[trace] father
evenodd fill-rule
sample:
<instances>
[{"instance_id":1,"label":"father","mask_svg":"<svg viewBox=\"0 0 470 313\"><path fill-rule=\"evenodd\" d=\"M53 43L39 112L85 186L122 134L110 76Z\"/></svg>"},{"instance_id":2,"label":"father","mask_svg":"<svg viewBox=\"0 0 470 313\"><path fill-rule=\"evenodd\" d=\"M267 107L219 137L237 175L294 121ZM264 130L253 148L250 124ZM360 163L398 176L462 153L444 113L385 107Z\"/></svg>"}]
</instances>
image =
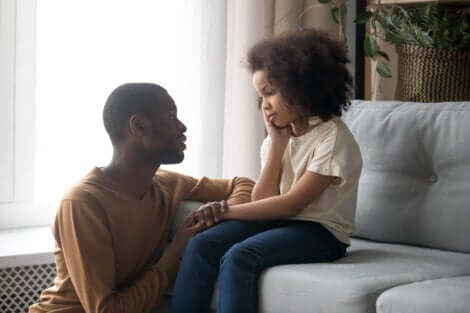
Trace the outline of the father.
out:
<instances>
[{"instance_id":1,"label":"father","mask_svg":"<svg viewBox=\"0 0 470 313\"><path fill-rule=\"evenodd\" d=\"M183 249L192 236L206 227L194 213L187 217L183 226L176 234L171 243L167 245L168 236L177 206L184 199L204 202L227 200L228 205L250 201L253 182L245 178L234 178L230 180L202 178L198 179L158 169L161 164L180 163L184 157L186 128L177 117L177 109L170 95L159 85L144 83L124 84L115 89L108 98L103 111L104 124L113 145L113 157L111 163L103 168L95 168L63 197L53 227L53 233L56 241L55 256L57 275L54 285L43 292L38 303L31 306L29 312L91 313L120 312L146 313L156 306L170 287L175 278Z\"/></svg>"}]
</instances>

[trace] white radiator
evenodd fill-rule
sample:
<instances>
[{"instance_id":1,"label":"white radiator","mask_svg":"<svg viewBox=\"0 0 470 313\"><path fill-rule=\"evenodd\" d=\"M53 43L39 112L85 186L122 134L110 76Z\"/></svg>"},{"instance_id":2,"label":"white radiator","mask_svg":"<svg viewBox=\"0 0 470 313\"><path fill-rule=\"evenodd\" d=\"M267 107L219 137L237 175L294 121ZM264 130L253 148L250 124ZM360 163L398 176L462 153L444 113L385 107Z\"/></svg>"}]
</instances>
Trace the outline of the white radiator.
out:
<instances>
[{"instance_id":1,"label":"white radiator","mask_svg":"<svg viewBox=\"0 0 470 313\"><path fill-rule=\"evenodd\" d=\"M21 266L5 268L0 268L0 313L23 313L28 312L28 307L32 304L37 302L40 294L44 289L53 285L53 282L56 276L56 270L55 265L54 263L48 264Z\"/></svg>"}]
</instances>

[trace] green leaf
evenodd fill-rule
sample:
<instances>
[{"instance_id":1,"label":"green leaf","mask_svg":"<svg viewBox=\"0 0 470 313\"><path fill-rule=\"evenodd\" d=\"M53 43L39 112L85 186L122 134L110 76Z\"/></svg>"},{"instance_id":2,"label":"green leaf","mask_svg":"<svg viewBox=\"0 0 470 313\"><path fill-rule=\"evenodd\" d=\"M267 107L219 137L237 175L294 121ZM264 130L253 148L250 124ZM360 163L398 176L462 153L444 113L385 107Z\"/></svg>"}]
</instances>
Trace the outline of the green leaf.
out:
<instances>
[{"instance_id":1,"label":"green leaf","mask_svg":"<svg viewBox=\"0 0 470 313\"><path fill-rule=\"evenodd\" d=\"M376 55L378 50L376 40L375 38L369 35L367 36L366 37L364 43L364 51L366 56L373 58L375 58L375 54Z\"/></svg>"},{"instance_id":2,"label":"green leaf","mask_svg":"<svg viewBox=\"0 0 470 313\"><path fill-rule=\"evenodd\" d=\"M380 76L388 78L390 78L392 77L391 72L388 66L383 62L378 62L376 69L376 70Z\"/></svg>"},{"instance_id":3,"label":"green leaf","mask_svg":"<svg viewBox=\"0 0 470 313\"><path fill-rule=\"evenodd\" d=\"M337 24L339 24L339 8L337 7L333 7L331 10L331 14L333 21Z\"/></svg>"},{"instance_id":4,"label":"green leaf","mask_svg":"<svg viewBox=\"0 0 470 313\"><path fill-rule=\"evenodd\" d=\"M325 4L330 2L332 0L318 0L319 3Z\"/></svg>"},{"instance_id":5,"label":"green leaf","mask_svg":"<svg viewBox=\"0 0 470 313\"><path fill-rule=\"evenodd\" d=\"M385 60L390 61L390 60L389 56L383 51L379 50L377 52L378 55L382 56Z\"/></svg>"}]
</instances>

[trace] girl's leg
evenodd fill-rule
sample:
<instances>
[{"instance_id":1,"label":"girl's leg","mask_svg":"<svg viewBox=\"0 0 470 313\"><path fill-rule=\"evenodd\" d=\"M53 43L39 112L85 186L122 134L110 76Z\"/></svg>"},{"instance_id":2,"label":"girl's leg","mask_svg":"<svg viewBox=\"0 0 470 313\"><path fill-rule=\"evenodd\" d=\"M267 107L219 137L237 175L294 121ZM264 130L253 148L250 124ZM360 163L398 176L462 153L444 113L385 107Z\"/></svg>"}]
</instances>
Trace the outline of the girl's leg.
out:
<instances>
[{"instance_id":1,"label":"girl's leg","mask_svg":"<svg viewBox=\"0 0 470 313\"><path fill-rule=\"evenodd\" d=\"M214 283L217 277L219 270L220 259L232 245L267 229L266 223L258 222L234 221L226 221L210 228L192 238L185 249L182 261L174 287L172 295L171 306L171 312L176 313L188 313L195 312L202 313L210 311L210 302L212 298Z\"/></svg>"},{"instance_id":2,"label":"girl's leg","mask_svg":"<svg viewBox=\"0 0 470 313\"><path fill-rule=\"evenodd\" d=\"M281 221L276 227L257 234L231 247L222 258L219 273L219 286L218 313L240 312L247 313L258 313L258 278L262 270L268 267L284 264L323 262L331 262L345 255L346 246L340 242L328 231L318 223L298 221Z\"/></svg>"}]
</instances>

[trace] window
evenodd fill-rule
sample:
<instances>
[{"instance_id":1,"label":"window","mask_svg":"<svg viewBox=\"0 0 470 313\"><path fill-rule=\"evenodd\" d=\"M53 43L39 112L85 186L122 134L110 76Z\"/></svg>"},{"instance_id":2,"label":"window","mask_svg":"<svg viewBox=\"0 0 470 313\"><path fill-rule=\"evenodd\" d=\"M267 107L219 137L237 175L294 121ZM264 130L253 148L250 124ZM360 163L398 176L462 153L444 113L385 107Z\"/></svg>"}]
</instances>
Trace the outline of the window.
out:
<instances>
[{"instance_id":1,"label":"window","mask_svg":"<svg viewBox=\"0 0 470 313\"><path fill-rule=\"evenodd\" d=\"M188 141L185 161L181 165L166 167L199 177L197 142L200 131L199 119L193 117L199 114L198 102L191 99L197 98L198 86L193 82L194 56L191 39L191 17L185 0L162 1L148 0L102 1L82 0L78 1L1 1L1 19L8 18L0 30L0 39L3 46L0 58L2 66L0 95L3 104L0 109L1 123L0 144L7 149L0 155L0 228L44 224L51 223L61 195L95 166L107 165L111 157L111 146L102 124L102 109L107 96L117 86L126 82L152 82L160 84L168 90L177 104L180 118L188 126Z\"/></svg>"}]
</instances>

